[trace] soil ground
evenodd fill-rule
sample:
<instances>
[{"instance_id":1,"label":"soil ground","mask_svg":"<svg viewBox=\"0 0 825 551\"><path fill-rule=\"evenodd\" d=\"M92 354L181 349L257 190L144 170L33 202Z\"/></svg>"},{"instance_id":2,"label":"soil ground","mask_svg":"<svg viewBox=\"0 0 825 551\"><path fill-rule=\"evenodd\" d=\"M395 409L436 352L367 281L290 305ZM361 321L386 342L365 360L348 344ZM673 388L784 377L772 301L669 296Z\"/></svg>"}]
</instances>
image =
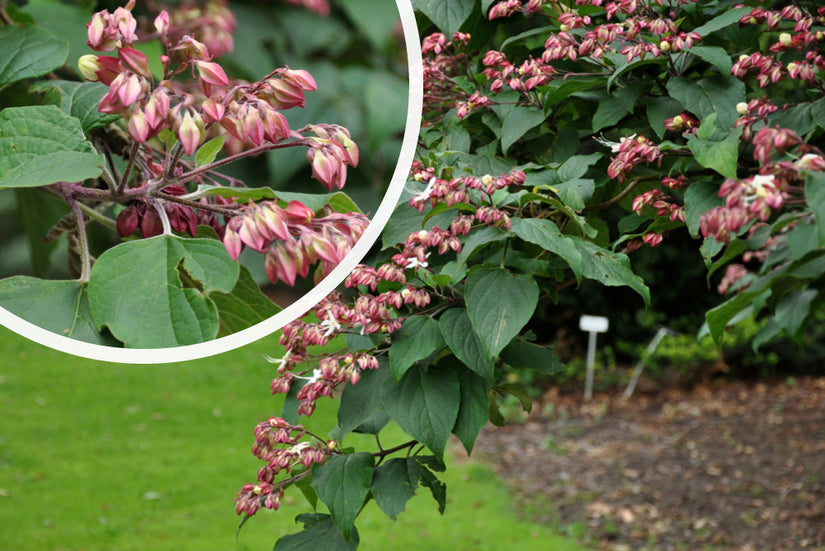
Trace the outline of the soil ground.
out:
<instances>
[{"instance_id":1,"label":"soil ground","mask_svg":"<svg viewBox=\"0 0 825 551\"><path fill-rule=\"evenodd\" d=\"M580 395L547 394L525 423L484 428L472 455L494 466L517 496L524 515L578 535L598 549L619 551L632 549L679 550L770 550L825 549L825 378L800 378L768 383L713 382L687 390L663 390L636 394L626 401L619 393L598 395L586 405Z\"/></svg>"}]
</instances>

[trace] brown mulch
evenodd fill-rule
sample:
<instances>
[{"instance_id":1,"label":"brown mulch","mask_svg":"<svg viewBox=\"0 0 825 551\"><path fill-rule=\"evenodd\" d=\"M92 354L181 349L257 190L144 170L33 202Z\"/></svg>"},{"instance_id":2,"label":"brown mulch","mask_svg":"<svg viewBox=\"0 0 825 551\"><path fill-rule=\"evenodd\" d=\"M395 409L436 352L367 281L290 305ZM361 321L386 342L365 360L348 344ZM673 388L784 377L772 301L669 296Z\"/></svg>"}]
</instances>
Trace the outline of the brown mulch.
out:
<instances>
[{"instance_id":1,"label":"brown mulch","mask_svg":"<svg viewBox=\"0 0 825 551\"><path fill-rule=\"evenodd\" d=\"M515 493L525 516L580 535L597 549L714 550L760 550L825 549L825 378L801 378L769 383L726 382L705 384L691 390L659 390L624 399L619 395L597 395L586 405L580 395L547 394L525 423L484 428L472 455L494 466Z\"/></svg>"}]
</instances>

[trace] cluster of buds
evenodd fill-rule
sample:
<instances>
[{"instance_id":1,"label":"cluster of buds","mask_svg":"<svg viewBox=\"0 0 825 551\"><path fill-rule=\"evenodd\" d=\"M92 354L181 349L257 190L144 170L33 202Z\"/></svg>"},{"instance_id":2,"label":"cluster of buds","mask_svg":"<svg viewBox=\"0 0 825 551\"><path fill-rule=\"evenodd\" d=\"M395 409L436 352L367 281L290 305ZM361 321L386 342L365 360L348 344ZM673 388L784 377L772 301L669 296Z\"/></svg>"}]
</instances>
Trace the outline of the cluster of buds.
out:
<instances>
[{"instance_id":1,"label":"cluster of buds","mask_svg":"<svg viewBox=\"0 0 825 551\"><path fill-rule=\"evenodd\" d=\"M637 196L632 203L632 210L641 216L643 206L650 205L657 210L657 216L662 217L666 217L672 221L680 221L684 223L686 219L685 214L684 206L675 203L672 198L666 195L660 189L653 189Z\"/></svg>"},{"instance_id":2,"label":"cluster of buds","mask_svg":"<svg viewBox=\"0 0 825 551\"><path fill-rule=\"evenodd\" d=\"M538 13L541 11L542 6L549 2L546 0L528 0L525 2L521 0L503 0L493 5L488 14L488 19L493 20L499 18L509 17L516 13L523 13L528 15Z\"/></svg>"},{"instance_id":3,"label":"cluster of buds","mask_svg":"<svg viewBox=\"0 0 825 551\"><path fill-rule=\"evenodd\" d=\"M300 6L310 11L323 16L328 16L330 13L330 6L327 0L286 0L286 2L293 5Z\"/></svg>"},{"instance_id":4,"label":"cluster of buds","mask_svg":"<svg viewBox=\"0 0 825 551\"><path fill-rule=\"evenodd\" d=\"M632 171L635 167L644 162L651 163L655 161L661 161L662 154L658 147L645 137L632 135L628 137L623 137L618 143L614 142L610 142L602 139L596 139L602 144L610 147L612 152L616 154L612 159L607 171L608 176L623 182L627 174Z\"/></svg>"},{"instance_id":5,"label":"cluster of buds","mask_svg":"<svg viewBox=\"0 0 825 551\"><path fill-rule=\"evenodd\" d=\"M252 516L262 507L274 510L278 509L282 500L285 486L295 480L286 479L275 480L281 472L288 473L300 464L307 472L315 462L323 464L328 456L335 452L335 443L331 441L325 443L313 435L315 443L300 440L309 433L300 425L292 425L281 418L273 417L255 426L254 430L255 440L252 450L253 455L267 464L258 471L257 482L244 485L239 491L235 501L235 510L238 515Z\"/></svg>"},{"instance_id":6,"label":"cluster of buds","mask_svg":"<svg viewBox=\"0 0 825 551\"><path fill-rule=\"evenodd\" d=\"M489 100L488 96L481 95L477 90L469 97L467 101L458 101L456 104L457 111L456 115L459 120L461 120L465 118L476 109L487 104Z\"/></svg>"},{"instance_id":7,"label":"cluster of buds","mask_svg":"<svg viewBox=\"0 0 825 551\"><path fill-rule=\"evenodd\" d=\"M223 239L224 244L231 257L237 260L244 246L265 254L265 271L272 282L283 281L292 287L297 277L306 278L312 265L320 261L319 269L316 273L316 279L320 279L331 271L347 255L369 224L369 219L358 213L340 214L331 211L316 219L315 213L300 202L292 201L284 209L272 200L258 203L251 203L239 211L227 224Z\"/></svg>"},{"instance_id":8,"label":"cluster of buds","mask_svg":"<svg viewBox=\"0 0 825 551\"><path fill-rule=\"evenodd\" d=\"M349 133L345 128L335 125L310 125L306 128L317 136L308 141L309 149L307 153L307 157L312 167L312 176L324 185L328 190L341 189L346 182L347 166L357 167L359 159L359 152Z\"/></svg>"},{"instance_id":9,"label":"cluster of buds","mask_svg":"<svg viewBox=\"0 0 825 551\"><path fill-rule=\"evenodd\" d=\"M181 233L187 233L194 238L200 218L192 207L171 202L153 200L140 198L132 201L119 213L116 223L116 229L119 236L123 238L133 235L139 228L142 237L146 238L163 234L163 222L161 216L165 216L169 223L171 229ZM181 186L173 185L162 188L164 193L174 196L180 196L186 193ZM160 213L158 209L163 209L164 213Z\"/></svg>"},{"instance_id":10,"label":"cluster of buds","mask_svg":"<svg viewBox=\"0 0 825 551\"><path fill-rule=\"evenodd\" d=\"M777 106L766 97L753 99L748 102L741 102L737 104L736 109L739 116L734 125L743 129L742 136L742 140L747 142L752 140L754 124L761 123L767 124L769 115L779 109Z\"/></svg>"},{"instance_id":11,"label":"cluster of buds","mask_svg":"<svg viewBox=\"0 0 825 551\"><path fill-rule=\"evenodd\" d=\"M825 39L825 33L821 30L812 30L814 23L825 24L825 10L820 6L815 16L797 4L790 4L778 10L755 8L741 18L740 25L765 24L769 30L776 30L784 26L788 32L780 32L777 41L769 48L771 53L778 54L797 51L796 55L784 55L781 61L772 56L756 52L750 55L742 55L732 68L732 73L739 78L752 71L758 73L757 79L761 88L776 82L786 76L810 83L817 79L817 74L825 69L825 59L819 46Z\"/></svg>"},{"instance_id":12,"label":"cluster of buds","mask_svg":"<svg viewBox=\"0 0 825 551\"><path fill-rule=\"evenodd\" d=\"M694 117L687 113L683 113L674 117L665 119L665 127L668 131L675 132L695 131L698 127L699 123Z\"/></svg>"},{"instance_id":13,"label":"cluster of buds","mask_svg":"<svg viewBox=\"0 0 825 551\"><path fill-rule=\"evenodd\" d=\"M326 354L317 363L317 367L298 370L298 366L314 357L307 351L310 346L325 346L334 338L343 333L375 334L380 333L390 334L402 326L403 318L398 317L396 310L402 304L392 297L401 293L387 292L377 296L367 294L361 295L351 304L345 304L341 293L332 293L315 306L313 312L320 322L315 323L297 320L285 325L278 342L286 348L282 358L267 358L270 362L278 365L277 376L272 380L271 389L272 394L287 393L298 380L301 385L297 395L299 413L308 416L314 412L316 400L321 397L333 395L338 388L346 383L357 384L364 370L379 368L378 358L369 351L354 352L343 354Z\"/></svg>"},{"instance_id":14,"label":"cluster of buds","mask_svg":"<svg viewBox=\"0 0 825 551\"><path fill-rule=\"evenodd\" d=\"M176 8L171 14L167 15L169 26L161 25L157 32L165 32L164 41L176 43L186 36L190 36L204 44L215 57L221 57L227 53L231 53L234 48L234 42L232 34L236 29L237 23L233 13L228 9L226 0L208 0L202 3L187 2Z\"/></svg>"},{"instance_id":15,"label":"cluster of buds","mask_svg":"<svg viewBox=\"0 0 825 551\"><path fill-rule=\"evenodd\" d=\"M786 198L787 192L787 184L773 175L758 174L743 180L727 179L720 188L719 195L725 199L725 206L717 207L706 213L700 219L700 228L704 237L714 236L717 241L727 243L732 235L736 235L746 226L755 220L766 221L774 210L781 208Z\"/></svg>"},{"instance_id":16,"label":"cluster of buds","mask_svg":"<svg viewBox=\"0 0 825 551\"><path fill-rule=\"evenodd\" d=\"M526 176L522 170L514 170L496 177L488 174L480 177L465 175L446 180L436 177L432 169L423 167L419 162L414 161L411 172L413 180L417 182L427 182L427 186L410 200L410 205L422 213L427 205L433 207L442 202L448 207L460 203L466 203L473 204L469 191L480 191L489 199L496 191L513 186L520 186L524 183Z\"/></svg>"},{"instance_id":17,"label":"cluster of buds","mask_svg":"<svg viewBox=\"0 0 825 551\"><path fill-rule=\"evenodd\" d=\"M454 107L457 102L467 101L468 94L456 87L452 78L466 73L467 58L461 48L469 43L471 36L465 33L458 32L453 35L451 42L443 33L435 33L427 36L422 40L423 85L424 112L436 112ZM430 121L424 121L425 126Z\"/></svg>"}]
</instances>

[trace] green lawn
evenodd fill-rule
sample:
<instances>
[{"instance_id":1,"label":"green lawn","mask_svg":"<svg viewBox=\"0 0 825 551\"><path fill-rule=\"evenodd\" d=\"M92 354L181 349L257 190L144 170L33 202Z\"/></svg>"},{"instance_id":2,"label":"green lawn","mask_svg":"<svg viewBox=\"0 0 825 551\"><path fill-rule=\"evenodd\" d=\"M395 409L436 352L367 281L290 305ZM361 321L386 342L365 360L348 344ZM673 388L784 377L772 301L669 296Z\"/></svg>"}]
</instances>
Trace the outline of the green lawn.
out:
<instances>
[{"instance_id":1,"label":"green lawn","mask_svg":"<svg viewBox=\"0 0 825 551\"><path fill-rule=\"evenodd\" d=\"M235 538L237 522L232 500L241 484L252 482L261 463L249 453L254 424L280 411L279 401L267 393L272 366L261 359L263 353L278 354L274 336L229 354L181 364L137 366L104 363L77 358L32 343L0 327L0 541L4 549L20 551L84 550L187 551L269 550L278 536L298 530L293 517L304 511L304 503L296 490L279 512L256 515ZM580 550L578 543L555 535L548 528L517 520L510 498L487 468L472 462L449 468L446 477L449 499L446 516L440 518L428 494L411 500L407 511L393 523L371 503L358 523L362 550L408 549L413 550ZM313 418L317 427L332 427L332 409L319 408Z\"/></svg>"}]
</instances>

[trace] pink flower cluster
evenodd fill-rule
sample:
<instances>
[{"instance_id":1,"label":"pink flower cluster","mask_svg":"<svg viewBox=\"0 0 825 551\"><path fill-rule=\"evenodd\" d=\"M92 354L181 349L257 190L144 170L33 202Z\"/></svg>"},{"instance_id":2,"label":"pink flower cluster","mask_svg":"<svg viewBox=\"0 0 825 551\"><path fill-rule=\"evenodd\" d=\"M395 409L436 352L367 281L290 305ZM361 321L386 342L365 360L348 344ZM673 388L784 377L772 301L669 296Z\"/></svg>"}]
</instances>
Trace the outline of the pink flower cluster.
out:
<instances>
[{"instance_id":1,"label":"pink flower cluster","mask_svg":"<svg viewBox=\"0 0 825 551\"><path fill-rule=\"evenodd\" d=\"M725 243L755 221L766 221L796 194L801 193L801 188L793 184L804 181L807 171L825 171L825 157L817 150L806 144L791 130L767 127L760 129L753 138L754 159L762 165L758 173L743 179L727 179L720 188L719 196L725 198L725 205L712 209L700 218L700 229L704 237L714 236L717 241ZM795 160L787 159L786 152L793 152Z\"/></svg>"},{"instance_id":2,"label":"pink flower cluster","mask_svg":"<svg viewBox=\"0 0 825 551\"><path fill-rule=\"evenodd\" d=\"M310 11L323 16L328 16L330 13L330 6L327 0L284 0L288 3L293 5L300 6Z\"/></svg>"},{"instance_id":3,"label":"pink flower cluster","mask_svg":"<svg viewBox=\"0 0 825 551\"><path fill-rule=\"evenodd\" d=\"M549 2L546 0L528 0L524 2L521 0L503 0L493 5L488 14L489 21L499 18L508 17L516 13L534 14L540 12L543 5Z\"/></svg>"},{"instance_id":4,"label":"pink flower cluster","mask_svg":"<svg viewBox=\"0 0 825 551\"><path fill-rule=\"evenodd\" d=\"M778 39L770 48L772 54L783 54L781 60L775 55L768 55L758 52L747 55L743 54L733 66L732 73L740 79L751 72L757 73L757 79L761 88L780 81L785 76L811 83L817 79L817 75L825 69L825 58L820 46L825 39L825 33L821 30L812 31L813 24L825 24L825 8L819 7L815 16L796 4L789 4L779 9L755 8L748 14L741 18L740 25L765 24L770 31L787 29L779 34Z\"/></svg>"},{"instance_id":5,"label":"pink flower cluster","mask_svg":"<svg viewBox=\"0 0 825 551\"><path fill-rule=\"evenodd\" d=\"M256 483L243 485L235 500L236 513L251 517L262 507L274 510L279 508L284 492L284 487L289 480L275 480L280 473L288 473L294 468L300 465L306 470L316 463L324 464L327 456L333 453L331 446L315 438L316 442L300 441L308 432L300 425L292 425L281 418L273 417L255 426L254 430L255 440L252 450L253 455L267 464L258 471Z\"/></svg>"},{"instance_id":6,"label":"pink flower cluster","mask_svg":"<svg viewBox=\"0 0 825 551\"><path fill-rule=\"evenodd\" d=\"M129 135L139 143L144 143L165 129L173 131L187 155L192 155L206 137L208 126L224 131L243 144L258 146L268 143L277 143L292 135L281 110L305 105L304 92L315 90L317 85L307 71L285 68L277 69L261 81L251 84L230 81L222 67L212 60L213 54L208 46L187 34L177 38L182 29L171 25L189 21L203 28L203 17L191 18L192 12L177 19L164 11L154 21L155 31L163 41L168 53L160 57L164 72L161 82L155 83L146 56L131 46L139 39L136 33L137 22L131 13L134 1L110 14L105 11L97 12L87 26L88 46L97 51L117 51L117 56L87 55L80 58L78 67L86 80L102 82L110 88L98 106L101 112L124 115ZM216 4L212 14L219 22L213 27L221 30L206 34L217 42L220 51L224 52L228 46L224 35L234 28L234 20L224 13L226 7ZM187 68L191 69L200 89L190 91L172 78ZM171 68L172 57L180 60L179 67Z\"/></svg>"},{"instance_id":7,"label":"pink flower cluster","mask_svg":"<svg viewBox=\"0 0 825 551\"><path fill-rule=\"evenodd\" d=\"M618 181L623 182L627 174L631 172L633 168L645 162L650 163L656 161L661 161L662 154L658 147L649 140L643 136L632 136L622 138L618 144L610 144L612 151L616 155L611 158L611 162L607 169L607 173L610 178L618 179Z\"/></svg>"},{"instance_id":8,"label":"pink flower cluster","mask_svg":"<svg viewBox=\"0 0 825 551\"><path fill-rule=\"evenodd\" d=\"M169 15L169 26L167 30L167 40L172 43L178 43L184 36L189 35L205 45L211 54L217 58L233 51L234 47L234 40L232 35L236 28L237 23L233 13L228 9L226 0L210 0L200 3L195 3L188 1L176 8Z\"/></svg>"},{"instance_id":9,"label":"pink flower cluster","mask_svg":"<svg viewBox=\"0 0 825 551\"><path fill-rule=\"evenodd\" d=\"M232 258L237 260L244 245L265 255L265 268L267 275L272 282L282 281L293 287L297 277L306 278L312 265L321 261L315 277L318 281L331 271L347 255L369 224L369 218L359 213L343 214L332 212L316 219L314 212L299 202L293 200L283 209L275 201L264 201L259 203L250 203L228 222L223 239L226 248Z\"/></svg>"}]
</instances>

